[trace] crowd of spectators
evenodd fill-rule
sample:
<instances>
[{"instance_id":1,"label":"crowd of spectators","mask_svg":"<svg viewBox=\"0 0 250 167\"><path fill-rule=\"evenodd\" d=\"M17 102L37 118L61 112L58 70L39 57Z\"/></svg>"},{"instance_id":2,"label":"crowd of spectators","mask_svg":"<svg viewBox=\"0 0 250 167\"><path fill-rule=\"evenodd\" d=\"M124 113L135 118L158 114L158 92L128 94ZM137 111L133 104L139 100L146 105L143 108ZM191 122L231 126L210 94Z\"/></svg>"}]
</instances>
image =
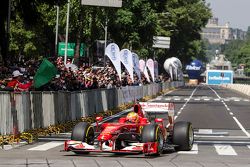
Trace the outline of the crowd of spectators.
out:
<instances>
[{"instance_id":1,"label":"crowd of spectators","mask_svg":"<svg viewBox=\"0 0 250 167\"><path fill-rule=\"evenodd\" d=\"M134 74L134 82L132 82L129 75L124 68L122 73L121 80L120 79L111 63L107 63L105 67L98 67L92 66L82 65L78 67L70 63L71 60L69 60L67 65L65 66L61 57L60 57L55 60L49 60L57 67L58 73L51 81L39 88L34 88L32 82L33 84L33 79L41 61L31 60L24 62L8 67L0 67L0 91L8 90L9 91L57 91L61 90L68 91L76 91L89 89L106 88L117 88L129 85L129 86L138 85L136 86L144 85L149 83L142 73L140 81L138 76ZM159 82L167 80L167 78L160 75L156 80L156 82Z\"/></svg>"}]
</instances>

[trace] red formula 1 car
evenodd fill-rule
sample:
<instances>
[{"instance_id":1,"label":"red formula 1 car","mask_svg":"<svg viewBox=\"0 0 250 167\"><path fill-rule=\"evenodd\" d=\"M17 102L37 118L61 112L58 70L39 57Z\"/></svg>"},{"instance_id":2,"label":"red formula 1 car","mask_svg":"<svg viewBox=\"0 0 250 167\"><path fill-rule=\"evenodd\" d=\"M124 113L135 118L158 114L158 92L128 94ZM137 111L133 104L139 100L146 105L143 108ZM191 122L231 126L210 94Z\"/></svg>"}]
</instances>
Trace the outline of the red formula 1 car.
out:
<instances>
[{"instance_id":1,"label":"red formula 1 car","mask_svg":"<svg viewBox=\"0 0 250 167\"><path fill-rule=\"evenodd\" d=\"M118 122L108 123L101 123L103 117L96 117L96 126L93 126L85 122L78 123L73 129L71 137L71 140L65 141L65 151L71 151L77 154L82 154L92 152L126 153L143 153L146 155L159 155L165 150L173 149L183 151L187 151L192 149L194 139L192 126L190 122L183 122L183 121L174 123L174 103L153 103L143 102L134 105L133 111L126 116L128 117L121 117Z\"/></svg>"}]
</instances>

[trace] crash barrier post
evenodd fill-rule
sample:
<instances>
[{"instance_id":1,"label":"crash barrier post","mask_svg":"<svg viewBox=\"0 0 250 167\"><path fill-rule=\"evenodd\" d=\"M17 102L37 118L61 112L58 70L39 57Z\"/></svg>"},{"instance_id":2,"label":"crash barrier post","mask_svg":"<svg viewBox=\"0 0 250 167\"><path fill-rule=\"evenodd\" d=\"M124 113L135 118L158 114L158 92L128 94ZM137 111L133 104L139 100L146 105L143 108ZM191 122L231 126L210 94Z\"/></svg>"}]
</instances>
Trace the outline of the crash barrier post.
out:
<instances>
[{"instance_id":1,"label":"crash barrier post","mask_svg":"<svg viewBox=\"0 0 250 167\"><path fill-rule=\"evenodd\" d=\"M244 94L250 96L250 85L244 84L222 84L221 86L226 88L234 90Z\"/></svg>"},{"instance_id":2,"label":"crash barrier post","mask_svg":"<svg viewBox=\"0 0 250 167\"><path fill-rule=\"evenodd\" d=\"M118 107L119 105L129 103L146 96L152 96L163 90L170 89L168 88L182 86L184 82L166 82L164 83L156 83L148 85L138 86L129 86L120 88L87 90L74 92L62 91L40 92L36 91L16 93L10 92L0 92L0 135L13 134L36 128L42 128L78 119L104 111Z\"/></svg>"}]
</instances>

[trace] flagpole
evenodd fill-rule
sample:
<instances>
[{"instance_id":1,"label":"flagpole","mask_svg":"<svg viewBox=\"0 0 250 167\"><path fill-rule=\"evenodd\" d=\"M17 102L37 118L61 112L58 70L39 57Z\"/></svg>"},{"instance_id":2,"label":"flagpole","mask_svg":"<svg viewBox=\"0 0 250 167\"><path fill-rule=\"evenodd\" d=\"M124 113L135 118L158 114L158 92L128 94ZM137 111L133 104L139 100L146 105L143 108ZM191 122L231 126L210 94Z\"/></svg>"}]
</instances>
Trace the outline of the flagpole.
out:
<instances>
[{"instance_id":1,"label":"flagpole","mask_svg":"<svg viewBox=\"0 0 250 167\"><path fill-rule=\"evenodd\" d=\"M107 46L107 28L108 30L107 23L107 16L106 14L105 26L104 30L105 28L105 35L104 48L104 68L106 63L105 50Z\"/></svg>"},{"instance_id":2,"label":"flagpole","mask_svg":"<svg viewBox=\"0 0 250 167\"><path fill-rule=\"evenodd\" d=\"M70 5L70 0L68 0L67 9L67 15L66 28L65 43L65 50L64 54L65 52L64 57L64 63L66 66L67 56L68 42L68 33L69 23L69 19Z\"/></svg>"},{"instance_id":3,"label":"flagpole","mask_svg":"<svg viewBox=\"0 0 250 167\"><path fill-rule=\"evenodd\" d=\"M58 48L57 50L58 42L58 26L59 22L58 24L59 20L59 5L58 3L56 7L57 11L56 24L56 31L55 44L55 49L56 57L58 54Z\"/></svg>"}]
</instances>

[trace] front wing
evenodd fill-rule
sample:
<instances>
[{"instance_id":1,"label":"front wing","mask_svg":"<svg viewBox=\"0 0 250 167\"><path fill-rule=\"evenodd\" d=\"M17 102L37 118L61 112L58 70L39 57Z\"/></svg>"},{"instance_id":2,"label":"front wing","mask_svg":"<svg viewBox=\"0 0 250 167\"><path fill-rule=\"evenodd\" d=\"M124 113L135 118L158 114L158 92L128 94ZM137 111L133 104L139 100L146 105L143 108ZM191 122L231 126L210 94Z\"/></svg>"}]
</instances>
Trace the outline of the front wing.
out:
<instances>
[{"instance_id":1,"label":"front wing","mask_svg":"<svg viewBox=\"0 0 250 167\"><path fill-rule=\"evenodd\" d=\"M158 154L158 144L157 142L139 143L132 143L128 146L123 148L124 149L116 150L115 151L114 146L108 146L103 143L95 145L90 145L85 142L70 140L66 141L65 142L64 147L64 151L71 151L79 153L81 152L84 153L90 152L107 153L129 153L129 154L133 153L137 154L139 153L143 153L146 155Z\"/></svg>"}]
</instances>

